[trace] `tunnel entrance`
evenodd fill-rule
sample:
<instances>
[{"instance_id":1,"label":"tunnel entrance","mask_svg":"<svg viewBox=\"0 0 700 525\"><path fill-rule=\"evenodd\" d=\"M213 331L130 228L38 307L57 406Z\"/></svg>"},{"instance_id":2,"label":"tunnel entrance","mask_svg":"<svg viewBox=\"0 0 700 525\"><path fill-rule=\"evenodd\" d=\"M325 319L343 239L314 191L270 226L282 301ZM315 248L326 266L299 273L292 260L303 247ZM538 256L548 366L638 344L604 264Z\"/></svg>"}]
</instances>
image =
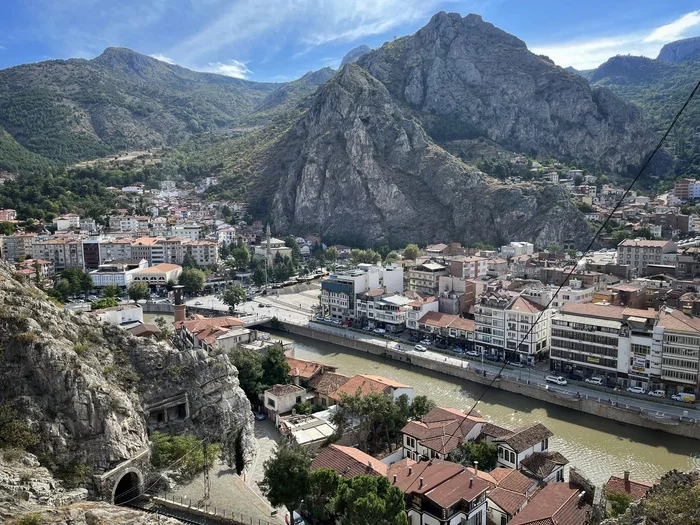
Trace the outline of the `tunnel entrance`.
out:
<instances>
[{"instance_id":1,"label":"tunnel entrance","mask_svg":"<svg viewBox=\"0 0 700 525\"><path fill-rule=\"evenodd\" d=\"M137 473L132 471L123 475L115 486L113 500L115 504L120 505L136 501L141 494L142 489L141 484L140 477Z\"/></svg>"}]
</instances>

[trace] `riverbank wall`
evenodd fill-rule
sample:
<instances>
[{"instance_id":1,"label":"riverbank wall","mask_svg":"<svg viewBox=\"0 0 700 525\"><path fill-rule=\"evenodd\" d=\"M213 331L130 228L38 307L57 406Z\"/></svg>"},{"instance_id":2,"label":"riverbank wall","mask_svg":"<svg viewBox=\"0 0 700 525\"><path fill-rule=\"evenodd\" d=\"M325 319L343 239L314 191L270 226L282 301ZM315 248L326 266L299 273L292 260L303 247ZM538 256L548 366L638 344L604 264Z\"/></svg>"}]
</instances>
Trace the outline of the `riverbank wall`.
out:
<instances>
[{"instance_id":1,"label":"riverbank wall","mask_svg":"<svg viewBox=\"0 0 700 525\"><path fill-rule=\"evenodd\" d=\"M681 418L639 408L627 403L626 399L615 401L606 394L577 396L565 390L553 387L534 380L516 378L516 380L501 378L494 379L495 374L478 370L478 364L465 361L461 367L449 363L394 349L389 341L383 346L365 341L326 332L307 327L286 323L283 329L290 333L352 349L356 351L406 363L419 368L426 369L451 377L472 382L510 392L596 416L628 424L700 440L700 422L690 418Z\"/></svg>"}]
</instances>

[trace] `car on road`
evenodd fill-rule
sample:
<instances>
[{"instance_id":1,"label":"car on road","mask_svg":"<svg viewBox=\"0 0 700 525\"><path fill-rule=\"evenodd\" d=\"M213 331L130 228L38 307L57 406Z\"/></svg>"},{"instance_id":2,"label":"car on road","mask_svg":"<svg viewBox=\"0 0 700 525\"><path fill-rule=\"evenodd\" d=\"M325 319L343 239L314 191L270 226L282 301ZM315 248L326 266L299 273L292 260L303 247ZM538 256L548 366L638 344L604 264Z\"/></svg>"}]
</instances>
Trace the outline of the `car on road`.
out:
<instances>
[{"instance_id":1,"label":"car on road","mask_svg":"<svg viewBox=\"0 0 700 525\"><path fill-rule=\"evenodd\" d=\"M197 301L194 304L195 306L199 306L203 304L201 301Z\"/></svg>"},{"instance_id":2,"label":"car on road","mask_svg":"<svg viewBox=\"0 0 700 525\"><path fill-rule=\"evenodd\" d=\"M408 338L410 342L414 342L416 343L420 342L420 338L416 336L411 336Z\"/></svg>"},{"instance_id":3,"label":"car on road","mask_svg":"<svg viewBox=\"0 0 700 525\"><path fill-rule=\"evenodd\" d=\"M261 412L256 412L254 418L255 416L255 420L260 421L266 420L267 419L267 415L266 414Z\"/></svg>"},{"instance_id":4,"label":"car on road","mask_svg":"<svg viewBox=\"0 0 700 525\"><path fill-rule=\"evenodd\" d=\"M461 347L456 346L452 348L452 352L456 354L461 355L465 352L464 351Z\"/></svg>"},{"instance_id":5,"label":"car on road","mask_svg":"<svg viewBox=\"0 0 700 525\"><path fill-rule=\"evenodd\" d=\"M414 348L415 350L421 352L426 352L427 350L428 349L424 346L420 344L418 344L414 346Z\"/></svg>"},{"instance_id":6,"label":"car on road","mask_svg":"<svg viewBox=\"0 0 700 525\"><path fill-rule=\"evenodd\" d=\"M422 345L429 346L433 343L431 341L427 339L424 339L420 341L421 346Z\"/></svg>"},{"instance_id":7,"label":"car on road","mask_svg":"<svg viewBox=\"0 0 700 525\"><path fill-rule=\"evenodd\" d=\"M642 387L636 386L632 386L627 388L627 391L631 393L638 394L646 394L646 390Z\"/></svg>"},{"instance_id":8,"label":"car on road","mask_svg":"<svg viewBox=\"0 0 700 525\"><path fill-rule=\"evenodd\" d=\"M519 362L512 362L511 365L515 367L522 368L527 368L529 365L527 363L518 361Z\"/></svg>"},{"instance_id":9,"label":"car on road","mask_svg":"<svg viewBox=\"0 0 700 525\"><path fill-rule=\"evenodd\" d=\"M477 357L480 355L478 351L474 350L468 350L464 352L468 356Z\"/></svg>"},{"instance_id":10,"label":"car on road","mask_svg":"<svg viewBox=\"0 0 700 525\"><path fill-rule=\"evenodd\" d=\"M258 306L258 308L263 308L266 306L262 303L259 303Z\"/></svg>"},{"instance_id":11,"label":"car on road","mask_svg":"<svg viewBox=\"0 0 700 525\"><path fill-rule=\"evenodd\" d=\"M556 384L562 386L564 386L568 384L567 380L564 377L560 376L549 375L545 377L546 382L547 382Z\"/></svg>"},{"instance_id":12,"label":"car on road","mask_svg":"<svg viewBox=\"0 0 700 525\"><path fill-rule=\"evenodd\" d=\"M583 375L580 373L576 372L572 372L568 377L570 380L579 381L583 381L584 379Z\"/></svg>"},{"instance_id":13,"label":"car on road","mask_svg":"<svg viewBox=\"0 0 700 525\"><path fill-rule=\"evenodd\" d=\"M586 383L594 385L603 386L603 377L594 376L590 378L586 378L585 381Z\"/></svg>"},{"instance_id":14,"label":"car on road","mask_svg":"<svg viewBox=\"0 0 700 525\"><path fill-rule=\"evenodd\" d=\"M664 390L656 389L658 390L653 390L648 392L648 395L655 397L662 398L666 397L666 394Z\"/></svg>"},{"instance_id":15,"label":"car on road","mask_svg":"<svg viewBox=\"0 0 700 525\"><path fill-rule=\"evenodd\" d=\"M385 329L377 328L373 330L374 333L382 335L386 333L386 331Z\"/></svg>"},{"instance_id":16,"label":"car on road","mask_svg":"<svg viewBox=\"0 0 700 525\"><path fill-rule=\"evenodd\" d=\"M270 308L274 306L270 303L265 303L265 305L264 306L268 308Z\"/></svg>"},{"instance_id":17,"label":"car on road","mask_svg":"<svg viewBox=\"0 0 700 525\"><path fill-rule=\"evenodd\" d=\"M672 399L676 401L689 403L693 403L697 400L695 394L689 393L679 393L671 396Z\"/></svg>"},{"instance_id":18,"label":"car on road","mask_svg":"<svg viewBox=\"0 0 700 525\"><path fill-rule=\"evenodd\" d=\"M500 361L500 357L498 355L490 353L485 354L485 356L487 360L496 362Z\"/></svg>"}]
</instances>

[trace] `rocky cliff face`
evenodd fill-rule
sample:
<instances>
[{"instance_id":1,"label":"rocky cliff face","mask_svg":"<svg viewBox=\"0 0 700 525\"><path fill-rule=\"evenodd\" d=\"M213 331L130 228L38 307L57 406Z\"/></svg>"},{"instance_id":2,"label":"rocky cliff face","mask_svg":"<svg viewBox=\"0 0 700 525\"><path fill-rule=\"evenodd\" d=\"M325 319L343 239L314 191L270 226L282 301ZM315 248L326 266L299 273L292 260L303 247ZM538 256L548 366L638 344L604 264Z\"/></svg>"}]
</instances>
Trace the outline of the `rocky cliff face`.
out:
<instances>
[{"instance_id":1,"label":"rocky cliff face","mask_svg":"<svg viewBox=\"0 0 700 525\"><path fill-rule=\"evenodd\" d=\"M694 58L700 57L700 37L695 37L677 41L664 45L656 59L666 62L679 62Z\"/></svg>"},{"instance_id":2,"label":"rocky cliff face","mask_svg":"<svg viewBox=\"0 0 700 525\"><path fill-rule=\"evenodd\" d=\"M357 62L362 56L371 51L372 48L365 44L356 47L349 51L343 58L341 62L340 67L341 68L347 64Z\"/></svg>"},{"instance_id":3,"label":"rocky cliff face","mask_svg":"<svg viewBox=\"0 0 700 525\"><path fill-rule=\"evenodd\" d=\"M548 58L531 53L524 42L484 21L477 15L462 17L458 14L441 12L434 16L429 24L413 35L395 40L361 57L358 63L384 84L396 99L414 109L432 135L453 137L457 139L487 137L514 151L550 156L592 168L623 172L630 165L638 165L652 147L653 137L637 108L622 101L603 88L593 88L582 78L554 65Z\"/></svg>"},{"instance_id":4,"label":"rocky cliff face","mask_svg":"<svg viewBox=\"0 0 700 525\"><path fill-rule=\"evenodd\" d=\"M327 239L370 244L384 240L397 244L461 240L467 242L484 241L496 244L514 239L531 240L541 244L583 241L590 231L581 215L557 186L539 190L530 185L500 185L475 169L465 165L432 142L418 122L404 114L383 84L357 65L349 63L339 74L320 89L306 115L264 155L261 182L277 189L271 207L276 230L302 233L317 232Z\"/></svg>"},{"instance_id":5,"label":"rocky cliff face","mask_svg":"<svg viewBox=\"0 0 700 525\"><path fill-rule=\"evenodd\" d=\"M75 314L61 310L48 301L43 293L32 286L18 282L4 264L0 270L0 400L10 403L29 423L40 439L33 451L49 458L59 466L77 462L88 466L94 475L103 472L149 447L145 407L168 398L187 393L191 418L182 425L184 430L232 446L239 436L248 460L252 451L252 415L249 403L238 385L237 372L225 355L211 356L204 352L190 351L181 352L162 344L137 339L118 327L101 322L85 314Z\"/></svg>"},{"instance_id":6,"label":"rocky cliff face","mask_svg":"<svg viewBox=\"0 0 700 525\"><path fill-rule=\"evenodd\" d=\"M8 525L20 522L23 517L40 516L42 525L56 524L89 525L112 523L123 525L145 525L155 523L171 525L179 525L179 521L161 516L150 515L137 511L104 503L84 501L87 495L87 489L65 489L60 481L56 480L46 468L40 466L36 456L29 454L18 455L13 451L6 451L0 455L0 521Z\"/></svg>"}]
</instances>

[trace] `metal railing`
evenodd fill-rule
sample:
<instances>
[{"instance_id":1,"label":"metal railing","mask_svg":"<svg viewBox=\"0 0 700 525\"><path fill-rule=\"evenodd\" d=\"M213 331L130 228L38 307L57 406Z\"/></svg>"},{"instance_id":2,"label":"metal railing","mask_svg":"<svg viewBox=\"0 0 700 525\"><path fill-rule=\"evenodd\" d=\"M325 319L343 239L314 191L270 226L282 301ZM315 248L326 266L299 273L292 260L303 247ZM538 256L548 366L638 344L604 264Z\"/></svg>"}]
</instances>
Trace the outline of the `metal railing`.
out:
<instances>
[{"instance_id":1,"label":"metal railing","mask_svg":"<svg viewBox=\"0 0 700 525\"><path fill-rule=\"evenodd\" d=\"M180 511L185 513L189 510L195 509L199 515L203 514L209 516L213 519L219 518L223 518L237 524L246 525L278 525L278 522L271 522L263 519L250 516L243 513L224 508L206 504L201 501L194 501L187 497L172 495L174 494L167 494L163 496L153 497L152 501L158 505L160 499L167 503L175 505Z\"/></svg>"}]
</instances>

